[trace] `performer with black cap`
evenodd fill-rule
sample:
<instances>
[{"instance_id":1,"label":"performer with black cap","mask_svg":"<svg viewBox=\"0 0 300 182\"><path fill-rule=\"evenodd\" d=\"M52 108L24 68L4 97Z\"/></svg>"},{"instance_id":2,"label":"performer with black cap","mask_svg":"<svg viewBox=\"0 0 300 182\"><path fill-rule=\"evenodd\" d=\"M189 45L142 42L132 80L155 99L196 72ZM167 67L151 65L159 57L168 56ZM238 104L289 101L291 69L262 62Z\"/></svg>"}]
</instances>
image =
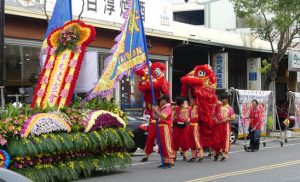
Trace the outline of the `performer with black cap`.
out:
<instances>
[{"instance_id":1,"label":"performer with black cap","mask_svg":"<svg viewBox=\"0 0 300 182\"><path fill-rule=\"evenodd\" d=\"M172 123L173 119L172 112L172 107L170 103L170 99L168 95L162 95L157 101L159 107L153 107L154 112L156 113L156 117L158 117L158 128L160 137L161 151L164 158L164 163L165 161L164 167L165 167L169 168L174 167L174 159L175 155L173 150L172 129Z\"/></svg>"},{"instance_id":2,"label":"performer with black cap","mask_svg":"<svg viewBox=\"0 0 300 182\"><path fill-rule=\"evenodd\" d=\"M231 132L230 121L234 120L235 116L233 108L228 104L228 93L223 93L220 98L221 102L216 106L214 117L215 124L215 128L213 140L213 142L214 161L218 161L218 156L220 155L222 156L221 161L225 161L227 158L228 153L230 148L230 136Z\"/></svg>"}]
</instances>

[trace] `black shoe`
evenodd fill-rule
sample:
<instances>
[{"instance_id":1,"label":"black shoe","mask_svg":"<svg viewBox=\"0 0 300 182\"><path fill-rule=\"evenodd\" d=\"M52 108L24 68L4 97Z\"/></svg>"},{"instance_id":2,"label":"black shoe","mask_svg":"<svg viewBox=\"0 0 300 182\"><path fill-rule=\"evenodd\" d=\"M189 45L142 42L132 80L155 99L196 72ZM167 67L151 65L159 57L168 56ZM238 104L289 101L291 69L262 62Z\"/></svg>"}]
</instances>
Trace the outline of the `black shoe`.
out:
<instances>
[{"instance_id":1,"label":"black shoe","mask_svg":"<svg viewBox=\"0 0 300 182\"><path fill-rule=\"evenodd\" d=\"M144 157L141 161L142 162L148 162L148 157Z\"/></svg>"},{"instance_id":2,"label":"black shoe","mask_svg":"<svg viewBox=\"0 0 300 182\"><path fill-rule=\"evenodd\" d=\"M157 167L159 168L166 168L168 164L166 163L164 164L162 164Z\"/></svg>"},{"instance_id":3,"label":"black shoe","mask_svg":"<svg viewBox=\"0 0 300 182\"><path fill-rule=\"evenodd\" d=\"M192 158L187 161L188 162L196 162L196 158Z\"/></svg>"},{"instance_id":4,"label":"black shoe","mask_svg":"<svg viewBox=\"0 0 300 182\"><path fill-rule=\"evenodd\" d=\"M217 161L220 154L216 154L218 155L214 156L214 161Z\"/></svg>"},{"instance_id":5,"label":"black shoe","mask_svg":"<svg viewBox=\"0 0 300 182\"><path fill-rule=\"evenodd\" d=\"M175 165L173 164L167 164L166 168L175 168Z\"/></svg>"},{"instance_id":6,"label":"black shoe","mask_svg":"<svg viewBox=\"0 0 300 182\"><path fill-rule=\"evenodd\" d=\"M221 160L222 161L226 161L226 157L222 157Z\"/></svg>"},{"instance_id":7,"label":"black shoe","mask_svg":"<svg viewBox=\"0 0 300 182\"><path fill-rule=\"evenodd\" d=\"M183 160L184 161L188 160L187 159L184 155Z\"/></svg>"},{"instance_id":8,"label":"black shoe","mask_svg":"<svg viewBox=\"0 0 300 182\"><path fill-rule=\"evenodd\" d=\"M204 157L200 158L199 158L197 162L202 162L203 158Z\"/></svg>"}]
</instances>

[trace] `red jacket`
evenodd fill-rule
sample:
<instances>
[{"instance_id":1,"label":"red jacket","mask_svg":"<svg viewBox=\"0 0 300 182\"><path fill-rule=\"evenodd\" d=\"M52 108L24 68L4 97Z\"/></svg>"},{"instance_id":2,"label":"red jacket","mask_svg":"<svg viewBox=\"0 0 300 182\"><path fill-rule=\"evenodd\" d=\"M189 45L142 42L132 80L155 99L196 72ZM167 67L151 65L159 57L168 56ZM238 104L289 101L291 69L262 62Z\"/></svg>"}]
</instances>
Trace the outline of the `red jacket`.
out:
<instances>
[{"instance_id":1,"label":"red jacket","mask_svg":"<svg viewBox=\"0 0 300 182\"><path fill-rule=\"evenodd\" d=\"M262 128L263 123L262 119L263 121L262 116L262 112L258 107L254 108L252 107L250 111L250 113L249 117L251 122L250 124L252 128L252 129L257 130L261 130Z\"/></svg>"},{"instance_id":2,"label":"red jacket","mask_svg":"<svg viewBox=\"0 0 300 182\"><path fill-rule=\"evenodd\" d=\"M159 124L166 124L171 125L173 120L173 112L171 104L167 103L169 104L164 105L160 110L161 114L163 115L163 119L160 118L159 120Z\"/></svg>"}]
</instances>

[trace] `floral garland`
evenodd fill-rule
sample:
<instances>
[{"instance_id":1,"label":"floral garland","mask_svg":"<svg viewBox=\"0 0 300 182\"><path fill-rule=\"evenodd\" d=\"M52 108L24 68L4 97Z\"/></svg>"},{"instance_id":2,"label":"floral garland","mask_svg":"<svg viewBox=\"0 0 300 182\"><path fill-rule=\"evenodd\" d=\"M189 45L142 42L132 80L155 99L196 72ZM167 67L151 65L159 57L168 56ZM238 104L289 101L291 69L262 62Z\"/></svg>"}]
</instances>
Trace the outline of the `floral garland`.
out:
<instances>
[{"instance_id":1,"label":"floral garland","mask_svg":"<svg viewBox=\"0 0 300 182\"><path fill-rule=\"evenodd\" d=\"M71 26L70 28L64 29L59 32L59 42L56 50L55 51L56 56L58 55L67 49L71 50L75 52L77 47L78 41L80 40L80 36L79 31L81 30L78 30L77 26Z\"/></svg>"},{"instance_id":2,"label":"floral garland","mask_svg":"<svg viewBox=\"0 0 300 182\"><path fill-rule=\"evenodd\" d=\"M54 106L62 107L69 104L74 90L81 66L83 59L85 51L89 43L95 38L96 32L94 27L86 24L79 20L74 20L67 23L62 27L54 30L47 38L49 48L45 64L40 76L38 84L35 90L33 101L31 107L40 106L38 107L46 108L47 105Z\"/></svg>"},{"instance_id":3,"label":"floral garland","mask_svg":"<svg viewBox=\"0 0 300 182\"><path fill-rule=\"evenodd\" d=\"M126 127L126 123L125 122L119 115L103 110L99 110L97 111L93 111L89 116L87 122L86 120L87 126L84 132L88 132L92 129L95 130L99 128L110 126L123 127L125 128Z\"/></svg>"},{"instance_id":4,"label":"floral garland","mask_svg":"<svg viewBox=\"0 0 300 182\"><path fill-rule=\"evenodd\" d=\"M8 153L4 150L0 150L0 167L4 168L8 168L10 163L10 157Z\"/></svg>"},{"instance_id":5,"label":"floral garland","mask_svg":"<svg viewBox=\"0 0 300 182\"><path fill-rule=\"evenodd\" d=\"M54 114L44 113L40 113L38 114L32 115L25 123L22 128L21 133L21 137L27 138L29 134L36 135L38 135L46 133L50 133L56 131L61 131L61 130L70 132L71 130L71 128L67 121L65 121L61 116Z\"/></svg>"}]
</instances>

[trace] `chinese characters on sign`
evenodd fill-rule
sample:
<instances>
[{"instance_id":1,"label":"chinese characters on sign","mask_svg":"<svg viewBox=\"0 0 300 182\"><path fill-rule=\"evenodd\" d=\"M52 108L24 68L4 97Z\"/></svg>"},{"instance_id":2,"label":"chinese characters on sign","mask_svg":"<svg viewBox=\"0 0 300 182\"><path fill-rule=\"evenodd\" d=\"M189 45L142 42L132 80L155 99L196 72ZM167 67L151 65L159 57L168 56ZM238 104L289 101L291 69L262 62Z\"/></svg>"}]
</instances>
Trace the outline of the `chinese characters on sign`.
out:
<instances>
[{"instance_id":1,"label":"chinese characters on sign","mask_svg":"<svg viewBox=\"0 0 300 182\"><path fill-rule=\"evenodd\" d=\"M140 0L140 5L142 17L142 18L145 23L145 2L141 1Z\"/></svg>"},{"instance_id":2,"label":"chinese characters on sign","mask_svg":"<svg viewBox=\"0 0 300 182\"><path fill-rule=\"evenodd\" d=\"M219 89L227 89L228 87L227 83L228 77L228 73L227 69L228 65L227 66L228 54L226 53L215 54L213 61L213 66L216 77L217 83L216 88Z\"/></svg>"},{"instance_id":3,"label":"chinese characters on sign","mask_svg":"<svg viewBox=\"0 0 300 182\"><path fill-rule=\"evenodd\" d=\"M150 29L157 30L165 32L172 32L173 8L173 3L169 0L140 0L141 16L144 22L145 29ZM98 20L108 22L121 24L124 22L123 15L128 9L129 4L130 0L84 0L85 7L81 17L84 19ZM24 4L25 1L10 0L6 2L6 6L9 7L23 8L24 10L28 11L28 17L31 11L43 13L42 8L44 4L41 0L39 4L34 3L34 1L30 1L29 4ZM76 16L80 14L82 10L82 1L73 0L72 7L72 13ZM46 8L49 13L53 12L54 6L57 0L47 0Z\"/></svg>"},{"instance_id":4,"label":"chinese characters on sign","mask_svg":"<svg viewBox=\"0 0 300 182\"><path fill-rule=\"evenodd\" d=\"M122 17L122 16L128 9L129 4L129 0L121 0L120 2L120 6L121 10L120 13L120 17Z\"/></svg>"},{"instance_id":5,"label":"chinese characters on sign","mask_svg":"<svg viewBox=\"0 0 300 182\"><path fill-rule=\"evenodd\" d=\"M115 10L114 0L104 0L105 5L104 8L104 14L108 13L109 15L113 15L111 14L116 11Z\"/></svg>"},{"instance_id":6,"label":"chinese characters on sign","mask_svg":"<svg viewBox=\"0 0 300 182\"><path fill-rule=\"evenodd\" d=\"M87 0L87 11L92 11L97 12L97 0Z\"/></svg>"}]
</instances>

